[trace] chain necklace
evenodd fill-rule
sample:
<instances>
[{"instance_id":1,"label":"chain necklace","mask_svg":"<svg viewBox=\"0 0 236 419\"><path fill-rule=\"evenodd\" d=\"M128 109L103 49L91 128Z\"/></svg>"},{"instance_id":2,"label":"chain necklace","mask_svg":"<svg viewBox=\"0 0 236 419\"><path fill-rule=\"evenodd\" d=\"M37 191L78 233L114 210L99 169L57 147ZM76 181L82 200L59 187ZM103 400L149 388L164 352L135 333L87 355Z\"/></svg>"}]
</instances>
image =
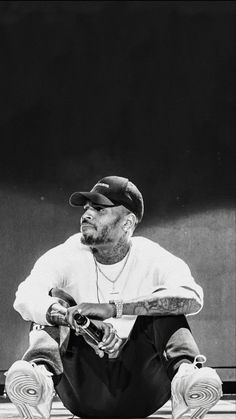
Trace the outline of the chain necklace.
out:
<instances>
[{"instance_id":1,"label":"chain necklace","mask_svg":"<svg viewBox=\"0 0 236 419\"><path fill-rule=\"evenodd\" d=\"M94 263L95 261L96 275L96 282L97 298L99 303L100 303L99 292L99 286L98 282L99 276L98 272L100 272L106 280L108 280L111 284L112 282L112 290L110 294L112 295L119 294L119 292L116 292L115 287L116 282L117 282L125 268L126 265L128 261L131 249L131 244L130 247L125 259L125 261L121 269L117 275L113 280L108 277L101 269L98 264L93 253Z\"/></svg>"}]
</instances>

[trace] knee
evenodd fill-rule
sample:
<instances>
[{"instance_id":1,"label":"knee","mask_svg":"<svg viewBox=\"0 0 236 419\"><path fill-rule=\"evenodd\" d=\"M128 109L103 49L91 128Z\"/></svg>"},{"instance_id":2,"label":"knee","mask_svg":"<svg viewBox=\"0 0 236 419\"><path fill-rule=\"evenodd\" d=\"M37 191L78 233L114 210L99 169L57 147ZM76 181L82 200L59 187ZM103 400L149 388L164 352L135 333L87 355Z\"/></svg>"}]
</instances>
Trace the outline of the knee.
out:
<instances>
[{"instance_id":1,"label":"knee","mask_svg":"<svg viewBox=\"0 0 236 419\"><path fill-rule=\"evenodd\" d=\"M54 347L58 346L60 342L60 328L57 326L45 326L33 323L31 327L30 333L29 335L30 345L44 346L46 345L51 348Z\"/></svg>"},{"instance_id":2,"label":"knee","mask_svg":"<svg viewBox=\"0 0 236 419\"><path fill-rule=\"evenodd\" d=\"M153 330L155 341L159 343L160 347L163 348L167 345L168 342L176 341L181 342L185 341L188 342L193 339L191 331L185 316L182 315L178 316L153 316Z\"/></svg>"}]
</instances>

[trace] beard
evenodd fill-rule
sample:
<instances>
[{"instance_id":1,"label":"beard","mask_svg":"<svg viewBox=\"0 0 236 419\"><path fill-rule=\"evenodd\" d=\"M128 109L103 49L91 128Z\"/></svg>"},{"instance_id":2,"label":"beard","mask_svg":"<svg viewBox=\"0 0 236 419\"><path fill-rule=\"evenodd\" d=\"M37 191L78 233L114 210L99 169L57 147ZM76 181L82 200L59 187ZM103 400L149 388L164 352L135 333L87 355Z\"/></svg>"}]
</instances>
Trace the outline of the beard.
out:
<instances>
[{"instance_id":1,"label":"beard","mask_svg":"<svg viewBox=\"0 0 236 419\"><path fill-rule=\"evenodd\" d=\"M112 223L114 224L107 226L107 225L103 227L101 231L97 234L97 230L93 232L86 231L82 231L81 242L83 244L87 246L94 246L104 244L112 243L113 241L111 235L112 230L113 232L113 227L114 227L116 223Z\"/></svg>"},{"instance_id":2,"label":"beard","mask_svg":"<svg viewBox=\"0 0 236 419\"><path fill-rule=\"evenodd\" d=\"M93 232L85 231L83 232L82 230L81 243L88 246L93 246L110 243L112 242L112 240L110 236L110 232L112 231L112 227L114 226L104 226L100 232L100 233L97 234L97 231Z\"/></svg>"}]
</instances>

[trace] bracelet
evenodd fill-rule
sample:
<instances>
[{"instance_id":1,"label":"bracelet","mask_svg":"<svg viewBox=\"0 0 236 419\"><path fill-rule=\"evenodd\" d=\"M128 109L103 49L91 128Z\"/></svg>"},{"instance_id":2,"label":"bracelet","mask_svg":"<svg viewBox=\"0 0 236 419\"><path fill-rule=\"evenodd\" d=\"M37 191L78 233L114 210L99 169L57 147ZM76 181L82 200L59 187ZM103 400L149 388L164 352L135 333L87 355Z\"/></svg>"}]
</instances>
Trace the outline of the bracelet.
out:
<instances>
[{"instance_id":1,"label":"bracelet","mask_svg":"<svg viewBox=\"0 0 236 419\"><path fill-rule=\"evenodd\" d=\"M123 314L123 301L121 300L113 300L109 301L109 304L113 305L115 308L115 313L113 317L117 318L121 318Z\"/></svg>"}]
</instances>

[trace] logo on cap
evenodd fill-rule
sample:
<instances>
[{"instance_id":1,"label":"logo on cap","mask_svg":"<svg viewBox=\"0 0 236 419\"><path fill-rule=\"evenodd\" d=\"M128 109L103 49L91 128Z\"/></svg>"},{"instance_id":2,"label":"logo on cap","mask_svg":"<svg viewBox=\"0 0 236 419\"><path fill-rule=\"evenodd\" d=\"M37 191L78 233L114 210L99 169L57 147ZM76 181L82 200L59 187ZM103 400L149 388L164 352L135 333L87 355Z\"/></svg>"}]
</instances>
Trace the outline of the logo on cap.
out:
<instances>
[{"instance_id":1,"label":"logo on cap","mask_svg":"<svg viewBox=\"0 0 236 419\"><path fill-rule=\"evenodd\" d=\"M107 188L111 187L107 184L103 183L98 183L93 187L95 188L97 186L103 186Z\"/></svg>"}]
</instances>

